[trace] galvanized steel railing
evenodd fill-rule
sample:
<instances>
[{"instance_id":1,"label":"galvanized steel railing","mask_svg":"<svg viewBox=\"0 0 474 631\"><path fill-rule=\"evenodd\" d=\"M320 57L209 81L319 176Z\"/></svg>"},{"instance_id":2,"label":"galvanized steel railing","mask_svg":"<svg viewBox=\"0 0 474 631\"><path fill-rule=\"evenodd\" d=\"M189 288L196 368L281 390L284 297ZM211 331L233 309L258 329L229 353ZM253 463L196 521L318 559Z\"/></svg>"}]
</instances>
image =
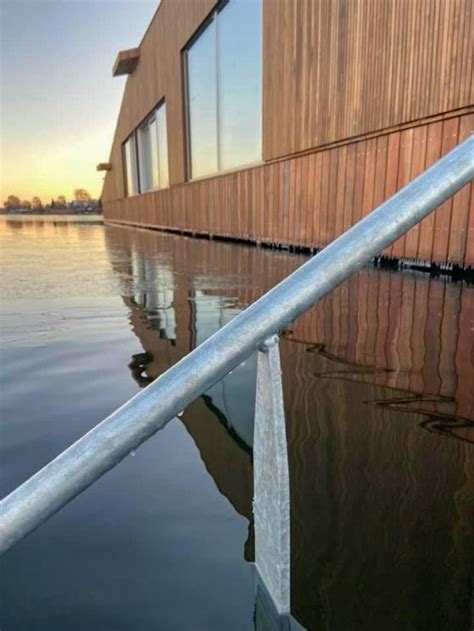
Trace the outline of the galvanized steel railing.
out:
<instances>
[{"instance_id":1,"label":"galvanized steel railing","mask_svg":"<svg viewBox=\"0 0 474 631\"><path fill-rule=\"evenodd\" d=\"M288 478L278 351L271 350L277 341L276 335L298 317L474 178L474 136L472 136L290 275L98 425L0 502L0 552L6 551L108 471L233 369L260 348L257 387L256 431L263 439L254 441L255 461L255 507L257 566L279 609L283 611L289 609L289 527L288 508L283 505L289 501ZM275 489L269 494L269 462L271 471L278 471ZM266 458L266 441L270 441L274 460ZM259 533L262 547L266 543L268 551L259 555Z\"/></svg>"}]
</instances>

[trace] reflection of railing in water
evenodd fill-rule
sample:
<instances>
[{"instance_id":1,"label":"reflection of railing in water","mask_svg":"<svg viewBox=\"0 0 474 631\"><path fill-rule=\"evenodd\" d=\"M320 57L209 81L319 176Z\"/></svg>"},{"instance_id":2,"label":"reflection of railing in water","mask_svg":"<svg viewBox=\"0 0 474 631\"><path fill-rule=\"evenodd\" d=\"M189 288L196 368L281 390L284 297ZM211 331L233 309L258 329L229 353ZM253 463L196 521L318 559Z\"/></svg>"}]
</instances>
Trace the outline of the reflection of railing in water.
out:
<instances>
[{"instance_id":1,"label":"reflection of railing in water","mask_svg":"<svg viewBox=\"0 0 474 631\"><path fill-rule=\"evenodd\" d=\"M265 453L268 444L256 444L256 496L255 507L256 521L266 532L265 541L261 538L263 531L256 530L257 566L279 609L285 611L289 606L289 585L286 579L289 557L288 532L288 477L286 471L286 452L281 448L284 434L278 352L274 335L357 270L370 259L472 179L474 175L473 138L459 146L428 171L359 223L246 310L163 375L145 391L135 397L32 478L3 500L3 550L8 549L121 460L172 418L176 414L249 356L256 349L260 349L257 396L256 435L264 435L270 443L273 436L279 435L279 443L274 445L274 459L270 465ZM275 516L271 523L264 518L268 511ZM268 414L268 405L259 402L271 401L273 414ZM259 548L264 554L259 563ZM281 473L276 480L275 471Z\"/></svg>"},{"instance_id":2,"label":"reflection of railing in water","mask_svg":"<svg viewBox=\"0 0 474 631\"><path fill-rule=\"evenodd\" d=\"M393 398L384 398L377 400L366 400L364 403L411 414L417 414L427 417L418 424L429 431L465 441L474 444L474 421L457 415L429 410L426 404L455 404L455 397L438 394L408 392L404 394L395 387L386 385L385 387L395 392ZM394 369L378 367L374 365L359 365L351 363L328 352L325 345L320 342L307 347L306 351L310 353L316 353L337 364L341 364L341 369L329 370L315 372L314 376L320 379L346 380L356 382L367 376L386 375L394 371ZM456 433L456 429L465 430L465 435ZM299 341L287 336L293 343Z\"/></svg>"},{"instance_id":3,"label":"reflection of railing in water","mask_svg":"<svg viewBox=\"0 0 474 631\"><path fill-rule=\"evenodd\" d=\"M413 394L411 397L367 401L368 404L375 405L389 409L412 414L416 413L428 417L419 422L421 427L431 432L441 434L448 437L474 444L474 422L469 419L455 416L450 416L442 413L424 412L422 405L431 402L437 403L439 402L444 403L451 402L453 399L426 395L419 395Z\"/></svg>"}]
</instances>

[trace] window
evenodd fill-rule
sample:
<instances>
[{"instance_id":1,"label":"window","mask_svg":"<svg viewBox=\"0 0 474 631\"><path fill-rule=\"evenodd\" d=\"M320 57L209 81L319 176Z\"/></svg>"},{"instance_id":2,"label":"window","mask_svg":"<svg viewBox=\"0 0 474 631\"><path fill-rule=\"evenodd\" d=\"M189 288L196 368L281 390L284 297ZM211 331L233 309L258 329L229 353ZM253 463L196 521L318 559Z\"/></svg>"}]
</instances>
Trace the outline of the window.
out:
<instances>
[{"instance_id":1,"label":"window","mask_svg":"<svg viewBox=\"0 0 474 631\"><path fill-rule=\"evenodd\" d=\"M139 155L140 171L140 192L146 192L158 188L159 182L158 159L158 143L156 117L150 119L138 129L138 135Z\"/></svg>"},{"instance_id":2,"label":"window","mask_svg":"<svg viewBox=\"0 0 474 631\"><path fill-rule=\"evenodd\" d=\"M126 186L126 195L129 196L138 194L138 175L137 166L136 145L135 134L133 133L123 145L124 166Z\"/></svg>"},{"instance_id":3,"label":"window","mask_svg":"<svg viewBox=\"0 0 474 631\"><path fill-rule=\"evenodd\" d=\"M143 122L124 144L124 154L127 189L127 195L134 195L169 186L168 163L168 153L165 104L163 103Z\"/></svg>"},{"instance_id":4,"label":"window","mask_svg":"<svg viewBox=\"0 0 474 631\"><path fill-rule=\"evenodd\" d=\"M186 52L189 142L191 178L195 178L261 160L262 60L262 13L261 0L230 0L213 15L209 23L188 48Z\"/></svg>"},{"instance_id":5,"label":"window","mask_svg":"<svg viewBox=\"0 0 474 631\"><path fill-rule=\"evenodd\" d=\"M158 140L158 155L159 177L159 188L164 188L169 186L168 159L168 146L167 137L166 114L166 107L164 102L156 111L156 128Z\"/></svg>"}]
</instances>

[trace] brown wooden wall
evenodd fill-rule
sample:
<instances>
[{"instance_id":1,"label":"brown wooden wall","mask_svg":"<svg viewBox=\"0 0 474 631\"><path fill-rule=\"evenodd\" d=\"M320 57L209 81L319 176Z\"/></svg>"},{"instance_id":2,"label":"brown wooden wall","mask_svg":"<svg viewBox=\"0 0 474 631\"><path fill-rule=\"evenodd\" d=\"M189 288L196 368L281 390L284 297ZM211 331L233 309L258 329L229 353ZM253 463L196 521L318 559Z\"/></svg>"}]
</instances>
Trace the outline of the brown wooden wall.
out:
<instances>
[{"instance_id":1,"label":"brown wooden wall","mask_svg":"<svg viewBox=\"0 0 474 631\"><path fill-rule=\"evenodd\" d=\"M445 112L474 103L473 59L474 13L472 0L269 0L265 14L264 155L266 159L288 154Z\"/></svg>"},{"instance_id":2,"label":"brown wooden wall","mask_svg":"<svg viewBox=\"0 0 474 631\"><path fill-rule=\"evenodd\" d=\"M322 247L473 131L474 92L472 43L474 36L474 11L470 0L353 0L264 0L263 118L263 166L186 183L186 149L182 63L182 49L215 5L215 0L163 0L140 46L140 61L134 73L128 78L111 154L112 170L106 174L102 197L106 219L283 244ZM471 193L468 188L385 253L394 257L466 265L474 265L474 222ZM124 200L121 143L162 98L166 98L171 188Z\"/></svg>"},{"instance_id":3,"label":"brown wooden wall","mask_svg":"<svg viewBox=\"0 0 474 631\"><path fill-rule=\"evenodd\" d=\"M103 204L106 219L197 233L210 233L262 242L320 247L327 244L420 173L474 131L474 114L466 114L352 143L222 176L194 182L168 189ZM474 266L474 203L471 186L465 188L384 253L388 256L424 261L432 260Z\"/></svg>"}]
</instances>

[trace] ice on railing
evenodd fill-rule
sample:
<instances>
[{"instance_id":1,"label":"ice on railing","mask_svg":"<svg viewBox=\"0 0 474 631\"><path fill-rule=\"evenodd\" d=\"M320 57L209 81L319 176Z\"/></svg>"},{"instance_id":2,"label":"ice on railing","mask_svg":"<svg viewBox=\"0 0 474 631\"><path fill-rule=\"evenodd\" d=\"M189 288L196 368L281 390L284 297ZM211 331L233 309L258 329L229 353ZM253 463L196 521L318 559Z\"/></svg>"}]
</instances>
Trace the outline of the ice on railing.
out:
<instances>
[{"instance_id":1,"label":"ice on railing","mask_svg":"<svg viewBox=\"0 0 474 631\"><path fill-rule=\"evenodd\" d=\"M257 367L257 384L254 437L254 511L255 533L255 556L257 570L269 593L279 613L290 611L290 513L289 478L286 434L278 343L278 338L274 336L268 340L258 354Z\"/></svg>"}]
</instances>

